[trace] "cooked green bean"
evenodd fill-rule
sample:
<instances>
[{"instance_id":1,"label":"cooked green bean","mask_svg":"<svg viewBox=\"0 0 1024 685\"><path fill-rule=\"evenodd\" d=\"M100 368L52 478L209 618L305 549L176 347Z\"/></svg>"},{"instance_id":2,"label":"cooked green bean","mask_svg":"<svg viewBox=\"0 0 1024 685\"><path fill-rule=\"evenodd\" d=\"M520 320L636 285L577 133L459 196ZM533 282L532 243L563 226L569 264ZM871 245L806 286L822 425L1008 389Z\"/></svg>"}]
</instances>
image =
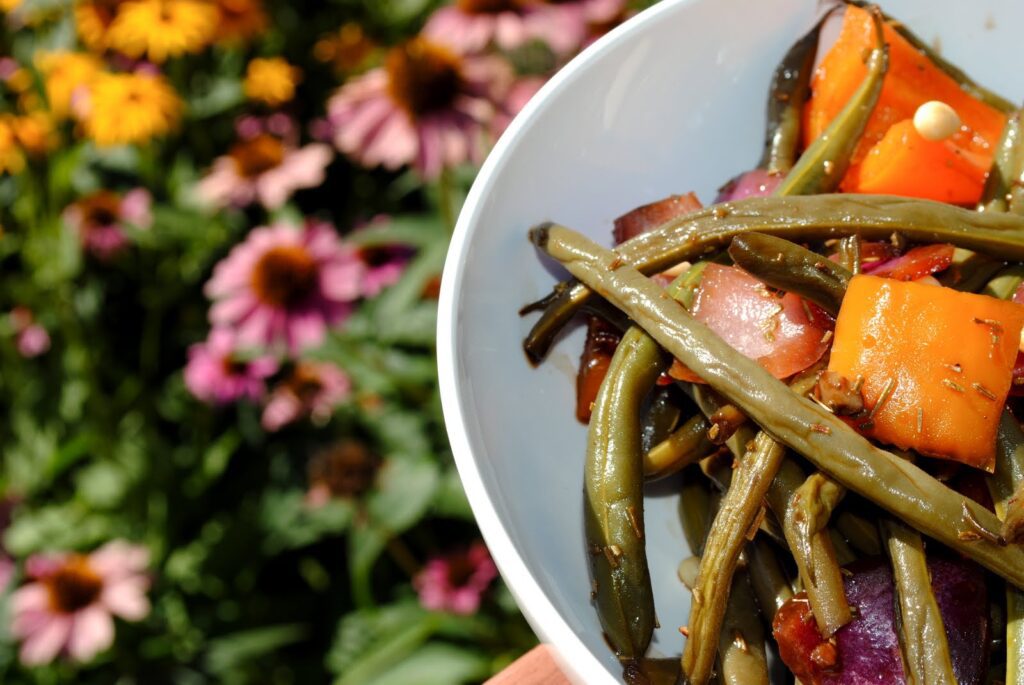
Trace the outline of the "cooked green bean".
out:
<instances>
[{"instance_id":1,"label":"cooked green bean","mask_svg":"<svg viewBox=\"0 0 1024 685\"><path fill-rule=\"evenodd\" d=\"M781 442L791 447L841 484L863 496L920 531L957 550L1017 586L1024 587L1024 547L999 545L995 540L959 535L968 530L964 515L988 531L997 530L1000 521L986 509L943 485L918 467L876 447L828 411L795 394L756 363L728 346L704 325L696 321L672 300L661 296L663 291L618 255L600 247L579 234L562 227L548 226L531 232L532 241L561 263L575 276L601 292L676 357ZM965 212L974 216L1002 222L1008 217L1004 214ZM794 202L804 198L789 198L783 202Z\"/></svg>"},{"instance_id":2,"label":"cooked green bean","mask_svg":"<svg viewBox=\"0 0 1024 685\"><path fill-rule=\"evenodd\" d=\"M712 500L712 494L707 486L707 480L700 475L697 469L684 471L679 504L679 513L685 539L692 553L697 556L702 555L708 527L710 523L710 508Z\"/></svg>"},{"instance_id":3,"label":"cooked green bean","mask_svg":"<svg viewBox=\"0 0 1024 685\"><path fill-rule=\"evenodd\" d=\"M710 530L693 594L688 625L689 633L682 659L682 667L690 685L702 685L707 682L712 672L729 590L739 556L761 509L761 503L783 459L785 449L762 432L755 438L753 447L739 463Z\"/></svg>"},{"instance_id":4,"label":"cooked green bean","mask_svg":"<svg viewBox=\"0 0 1024 685\"><path fill-rule=\"evenodd\" d=\"M898 623L905 664L913 682L931 685L957 685L942 618L933 592L923 544L920 533L892 520L881 523L893 569L898 611Z\"/></svg>"},{"instance_id":5,"label":"cooked green bean","mask_svg":"<svg viewBox=\"0 0 1024 685\"><path fill-rule=\"evenodd\" d=\"M748 544L745 552L748 563L751 584L762 613L770 620L786 601L793 597L793 591L774 549L762 537L757 537Z\"/></svg>"},{"instance_id":6,"label":"cooked green bean","mask_svg":"<svg viewBox=\"0 0 1024 685\"><path fill-rule=\"evenodd\" d=\"M939 275L938 279L942 285L964 292L978 292L1005 266L1005 262L1000 259L961 248L955 248L953 260L949 268Z\"/></svg>"},{"instance_id":7,"label":"cooked green bean","mask_svg":"<svg viewBox=\"0 0 1024 685\"><path fill-rule=\"evenodd\" d=\"M721 629L718 636L719 676L722 685L769 685L769 676L765 648L764 628L748 577L749 573L740 567L733 576Z\"/></svg>"},{"instance_id":8,"label":"cooked green bean","mask_svg":"<svg viewBox=\"0 0 1024 685\"><path fill-rule=\"evenodd\" d=\"M856 235L851 235L839 240L837 253L838 259L838 263L854 275L861 273L862 265L860 238Z\"/></svg>"},{"instance_id":9,"label":"cooked green bean","mask_svg":"<svg viewBox=\"0 0 1024 685\"><path fill-rule=\"evenodd\" d=\"M859 552L865 556L877 556L883 551L876 526L860 516L848 511L840 511L834 518L836 530Z\"/></svg>"},{"instance_id":10,"label":"cooked green bean","mask_svg":"<svg viewBox=\"0 0 1024 685\"><path fill-rule=\"evenodd\" d=\"M649 480L653 480L674 474L686 466L698 462L716 449L716 445L708 439L707 434L711 424L703 415L698 413L686 422L664 440L653 447L643 456L644 476Z\"/></svg>"},{"instance_id":11,"label":"cooked green bean","mask_svg":"<svg viewBox=\"0 0 1024 685\"><path fill-rule=\"evenodd\" d=\"M645 274L652 274L726 246L735 236L755 231L775 235L796 241L826 239L853 233L867 239L887 239L895 231L916 242L947 242L1004 259L1024 259L1024 217L1001 213L980 213L932 201L889 196L827 194L809 196L752 198L716 205L670 221L657 229L628 240L616 249L617 261L630 264ZM591 296L591 290L579 282L556 285L557 292L524 341L524 349L531 362L538 363L543 359L559 331ZM540 231L555 224L543 224L534 230Z\"/></svg>"},{"instance_id":12,"label":"cooked green bean","mask_svg":"<svg viewBox=\"0 0 1024 685\"><path fill-rule=\"evenodd\" d=\"M682 414L682 410L677 400L675 387L664 386L655 389L641 423L642 440L641 441L642 449L646 452L670 436L678 424Z\"/></svg>"},{"instance_id":13,"label":"cooked green bean","mask_svg":"<svg viewBox=\"0 0 1024 685\"><path fill-rule=\"evenodd\" d=\"M1013 183L1019 175L1022 158L1024 152L1022 111L1018 110L1009 116L995 150L993 161L987 177L978 209L982 211L1004 212L1008 210Z\"/></svg>"},{"instance_id":14,"label":"cooked green bean","mask_svg":"<svg viewBox=\"0 0 1024 685\"><path fill-rule=\"evenodd\" d=\"M792 46L775 69L770 86L767 107L767 122L764 151L759 166L771 174L785 174L794 166L800 143L803 108L810 91L810 85L823 19Z\"/></svg>"},{"instance_id":15,"label":"cooked green bean","mask_svg":"<svg viewBox=\"0 0 1024 685\"><path fill-rule=\"evenodd\" d=\"M608 372L597 396L589 427L587 458L585 468L585 528L595 586L595 599L601 623L610 643L623 660L643 657L649 644L655 624L653 597L645 552L643 510L641 437L638 417L643 401L665 366L666 359L660 348L646 333L634 327L625 334L610 363Z\"/></svg>"},{"instance_id":16,"label":"cooked green bean","mask_svg":"<svg viewBox=\"0 0 1024 685\"><path fill-rule=\"evenodd\" d=\"M1003 269L993 278L988 283L982 291L984 294L1001 299L1010 299L1024 280L1024 265L1012 265Z\"/></svg>"},{"instance_id":17,"label":"cooked green bean","mask_svg":"<svg viewBox=\"0 0 1024 685\"><path fill-rule=\"evenodd\" d=\"M819 305L834 317L837 313L852 273L844 267L816 253L785 239L758 233L749 233L733 239L727 251L736 264L770 286L796 294Z\"/></svg>"},{"instance_id":18,"label":"cooked green bean","mask_svg":"<svg viewBox=\"0 0 1024 685\"><path fill-rule=\"evenodd\" d=\"M878 101L888 66L888 46L884 39L881 15L877 8L870 8L875 32L875 45L867 59L868 72L859 86L825 130L802 154L796 164L776 189L775 195L782 196L832 192L837 188L849 167L852 156L860 141L869 119Z\"/></svg>"},{"instance_id":19,"label":"cooked green bean","mask_svg":"<svg viewBox=\"0 0 1024 685\"><path fill-rule=\"evenodd\" d=\"M784 530L797 566L821 634L827 638L852 619L852 613L845 597L842 575L834 556L822 564L816 563L822 558L811 550L828 538L827 527L831 514L846 492L842 487L823 474L817 473L810 475L788 502L784 522Z\"/></svg>"},{"instance_id":20,"label":"cooked green bean","mask_svg":"<svg viewBox=\"0 0 1024 685\"><path fill-rule=\"evenodd\" d=\"M1013 103L976 82L960 69L945 59L925 41L921 39L911 31L901 22L883 13L883 16L893 29L929 59L937 67L957 82L961 89L973 97L984 102L994 108L1006 113L1013 111L1015 107ZM864 8L872 6L867 0L844 0L849 4Z\"/></svg>"}]
</instances>

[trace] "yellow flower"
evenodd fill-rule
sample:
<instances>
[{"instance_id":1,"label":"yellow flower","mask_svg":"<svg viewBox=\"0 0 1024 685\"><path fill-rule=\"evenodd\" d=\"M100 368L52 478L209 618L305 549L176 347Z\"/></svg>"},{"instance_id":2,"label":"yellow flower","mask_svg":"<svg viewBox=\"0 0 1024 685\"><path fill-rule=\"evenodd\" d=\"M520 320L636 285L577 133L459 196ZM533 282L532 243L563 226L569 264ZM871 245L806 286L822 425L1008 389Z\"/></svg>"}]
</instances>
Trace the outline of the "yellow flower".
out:
<instances>
[{"instance_id":1,"label":"yellow flower","mask_svg":"<svg viewBox=\"0 0 1024 685\"><path fill-rule=\"evenodd\" d=\"M219 26L216 34L218 42L236 42L245 41L260 35L267 29L268 19L263 7L261 0L217 0L216 4L220 13Z\"/></svg>"},{"instance_id":2,"label":"yellow flower","mask_svg":"<svg viewBox=\"0 0 1024 685\"><path fill-rule=\"evenodd\" d=\"M359 23L349 22L342 25L340 29L333 33L318 40L313 49L313 54L316 59L325 63L332 63L337 71L344 73L349 73L359 70L367 61L376 48L375 44L365 33Z\"/></svg>"},{"instance_id":3,"label":"yellow flower","mask_svg":"<svg viewBox=\"0 0 1024 685\"><path fill-rule=\"evenodd\" d=\"M17 141L24 150L31 155L41 155L55 148L57 141L52 118L47 112L37 111L11 119L10 126Z\"/></svg>"},{"instance_id":4,"label":"yellow flower","mask_svg":"<svg viewBox=\"0 0 1024 685\"><path fill-rule=\"evenodd\" d=\"M289 101L294 97L296 85L300 75L299 69L292 67L285 59L279 58L254 58L249 62L243 86L245 94L249 99L263 102L271 106L278 106Z\"/></svg>"},{"instance_id":5,"label":"yellow flower","mask_svg":"<svg viewBox=\"0 0 1024 685\"><path fill-rule=\"evenodd\" d=\"M18 145L12 125L13 116L5 115L0 118L0 174L8 173L13 174L20 172L25 166L24 154Z\"/></svg>"},{"instance_id":6,"label":"yellow flower","mask_svg":"<svg viewBox=\"0 0 1024 685\"><path fill-rule=\"evenodd\" d=\"M74 16L78 34L85 45L92 50L102 52L108 47L108 34L112 24L118 15L119 9L125 0L77 0L74 7Z\"/></svg>"},{"instance_id":7,"label":"yellow flower","mask_svg":"<svg viewBox=\"0 0 1024 685\"><path fill-rule=\"evenodd\" d=\"M146 54L154 62L164 62L167 58L202 51L214 37L219 17L217 7L207 0L129 0L122 5L111 27L108 38L109 46L131 57L139 58Z\"/></svg>"},{"instance_id":8,"label":"yellow flower","mask_svg":"<svg viewBox=\"0 0 1024 685\"><path fill-rule=\"evenodd\" d=\"M102 65L99 59L89 53L61 52L41 53L36 58L36 64L43 76L44 86L51 112L60 119L69 115L74 95L84 93L102 71Z\"/></svg>"},{"instance_id":9,"label":"yellow flower","mask_svg":"<svg viewBox=\"0 0 1024 685\"><path fill-rule=\"evenodd\" d=\"M0 11L7 12L11 12L17 9L21 5L23 0L0 0Z\"/></svg>"},{"instance_id":10,"label":"yellow flower","mask_svg":"<svg viewBox=\"0 0 1024 685\"><path fill-rule=\"evenodd\" d=\"M181 115L182 103L174 90L161 76L142 73L129 74L102 74L89 90L88 101L82 116L83 132L100 146L137 143L143 143L154 137L165 134L176 127Z\"/></svg>"}]
</instances>

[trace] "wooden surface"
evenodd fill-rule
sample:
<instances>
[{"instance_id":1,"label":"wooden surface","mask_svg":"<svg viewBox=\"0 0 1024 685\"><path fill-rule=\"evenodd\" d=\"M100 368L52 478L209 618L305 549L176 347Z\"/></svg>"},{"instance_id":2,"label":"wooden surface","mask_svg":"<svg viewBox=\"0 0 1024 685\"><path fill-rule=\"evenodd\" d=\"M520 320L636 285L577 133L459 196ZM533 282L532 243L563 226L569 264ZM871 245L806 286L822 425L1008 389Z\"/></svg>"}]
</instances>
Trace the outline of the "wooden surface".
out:
<instances>
[{"instance_id":1,"label":"wooden surface","mask_svg":"<svg viewBox=\"0 0 1024 685\"><path fill-rule=\"evenodd\" d=\"M519 659L499 674L488 681L486 685L570 685L570 682L559 669L553 657L550 652L550 648L545 645L539 645Z\"/></svg>"}]
</instances>

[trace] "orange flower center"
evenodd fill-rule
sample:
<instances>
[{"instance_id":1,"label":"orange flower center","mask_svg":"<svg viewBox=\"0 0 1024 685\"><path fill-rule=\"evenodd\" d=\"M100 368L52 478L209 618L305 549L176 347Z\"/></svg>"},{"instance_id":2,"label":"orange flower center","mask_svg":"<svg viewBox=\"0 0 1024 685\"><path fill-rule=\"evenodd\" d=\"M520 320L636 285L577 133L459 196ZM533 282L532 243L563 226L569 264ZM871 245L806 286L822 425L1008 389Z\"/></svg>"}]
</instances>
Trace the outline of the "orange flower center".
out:
<instances>
[{"instance_id":1,"label":"orange flower center","mask_svg":"<svg viewBox=\"0 0 1024 685\"><path fill-rule=\"evenodd\" d=\"M386 58L386 68L389 78L389 89L392 99L413 116L417 117L450 107L462 86L461 63L457 55L445 48L421 38L414 38L403 45L393 48Z\"/></svg>"},{"instance_id":2,"label":"orange flower center","mask_svg":"<svg viewBox=\"0 0 1024 685\"><path fill-rule=\"evenodd\" d=\"M229 155L235 163L238 174L244 178L252 179L280 165L283 161L285 152L283 144L278 138L268 134L260 134L252 139L235 144L230 151Z\"/></svg>"},{"instance_id":3,"label":"orange flower center","mask_svg":"<svg viewBox=\"0 0 1024 685\"><path fill-rule=\"evenodd\" d=\"M522 0L457 0L456 5L462 12L469 14L495 14L506 11L514 11L522 4Z\"/></svg>"},{"instance_id":4,"label":"orange flower center","mask_svg":"<svg viewBox=\"0 0 1024 685\"><path fill-rule=\"evenodd\" d=\"M373 484L380 462L378 458L362 443L351 440L341 443L329 450L319 454L311 460L308 469L308 476L311 483L317 485L324 484L335 497L344 498L358 497L367 491Z\"/></svg>"},{"instance_id":5,"label":"orange flower center","mask_svg":"<svg viewBox=\"0 0 1024 685\"><path fill-rule=\"evenodd\" d=\"M120 206L120 200L114 193L107 191L101 191L80 201L80 205L84 219L83 223L88 226L106 226L118 222Z\"/></svg>"},{"instance_id":6,"label":"orange flower center","mask_svg":"<svg viewBox=\"0 0 1024 685\"><path fill-rule=\"evenodd\" d=\"M97 600L103 588L103 580L89 565L86 556L74 555L57 571L42 581L47 589L53 611L70 614L89 606Z\"/></svg>"},{"instance_id":7,"label":"orange flower center","mask_svg":"<svg viewBox=\"0 0 1024 685\"><path fill-rule=\"evenodd\" d=\"M107 28L112 24L116 17L120 6L126 0L95 0L90 4L95 16L103 27Z\"/></svg>"},{"instance_id":8,"label":"orange flower center","mask_svg":"<svg viewBox=\"0 0 1024 685\"><path fill-rule=\"evenodd\" d=\"M252 280L253 288L259 300L267 305L283 308L293 308L303 303L317 289L319 270L316 262L306 249L298 246L280 246L267 251L258 261L254 269Z\"/></svg>"}]
</instances>

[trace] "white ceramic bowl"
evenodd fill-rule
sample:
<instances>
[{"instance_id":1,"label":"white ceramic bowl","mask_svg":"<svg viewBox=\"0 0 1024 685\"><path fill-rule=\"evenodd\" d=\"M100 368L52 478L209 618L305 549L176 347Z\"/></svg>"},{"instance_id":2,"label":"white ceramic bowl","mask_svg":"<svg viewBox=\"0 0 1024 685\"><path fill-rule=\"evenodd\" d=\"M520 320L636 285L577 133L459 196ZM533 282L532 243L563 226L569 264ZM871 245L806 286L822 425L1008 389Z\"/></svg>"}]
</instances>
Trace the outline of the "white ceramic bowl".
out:
<instances>
[{"instance_id":1,"label":"white ceramic bowl","mask_svg":"<svg viewBox=\"0 0 1024 685\"><path fill-rule=\"evenodd\" d=\"M526 241L527 227L543 220L558 220L608 244L612 220L634 206L693 189L707 203L720 183L755 164L761 151L765 98L772 69L793 41L810 27L820 7L815 0L666 0L607 35L554 77L509 128L482 168L459 219L444 272L438 329L438 358L444 413L457 464L481 529L510 588L538 635L555 646L576 681L590 685L620 682L620 669L604 642L592 603L582 527L582 468L586 430L573 418L574 374L583 336L578 328L559 343L543 366L530 369L519 346L533 319L519 319L517 308L548 293L557 276ZM1015 0L936 3L932 0L889 0L883 7L926 39L939 41L944 54L988 86L1016 99L1024 95L1024 80L1019 76L1024 4ZM660 623L650 652L658 657L680 653L678 626L687 622L688 598L676 578L677 563L688 554L677 516L675 493L662 489L649 493L646 505L647 547Z\"/></svg>"}]
</instances>

